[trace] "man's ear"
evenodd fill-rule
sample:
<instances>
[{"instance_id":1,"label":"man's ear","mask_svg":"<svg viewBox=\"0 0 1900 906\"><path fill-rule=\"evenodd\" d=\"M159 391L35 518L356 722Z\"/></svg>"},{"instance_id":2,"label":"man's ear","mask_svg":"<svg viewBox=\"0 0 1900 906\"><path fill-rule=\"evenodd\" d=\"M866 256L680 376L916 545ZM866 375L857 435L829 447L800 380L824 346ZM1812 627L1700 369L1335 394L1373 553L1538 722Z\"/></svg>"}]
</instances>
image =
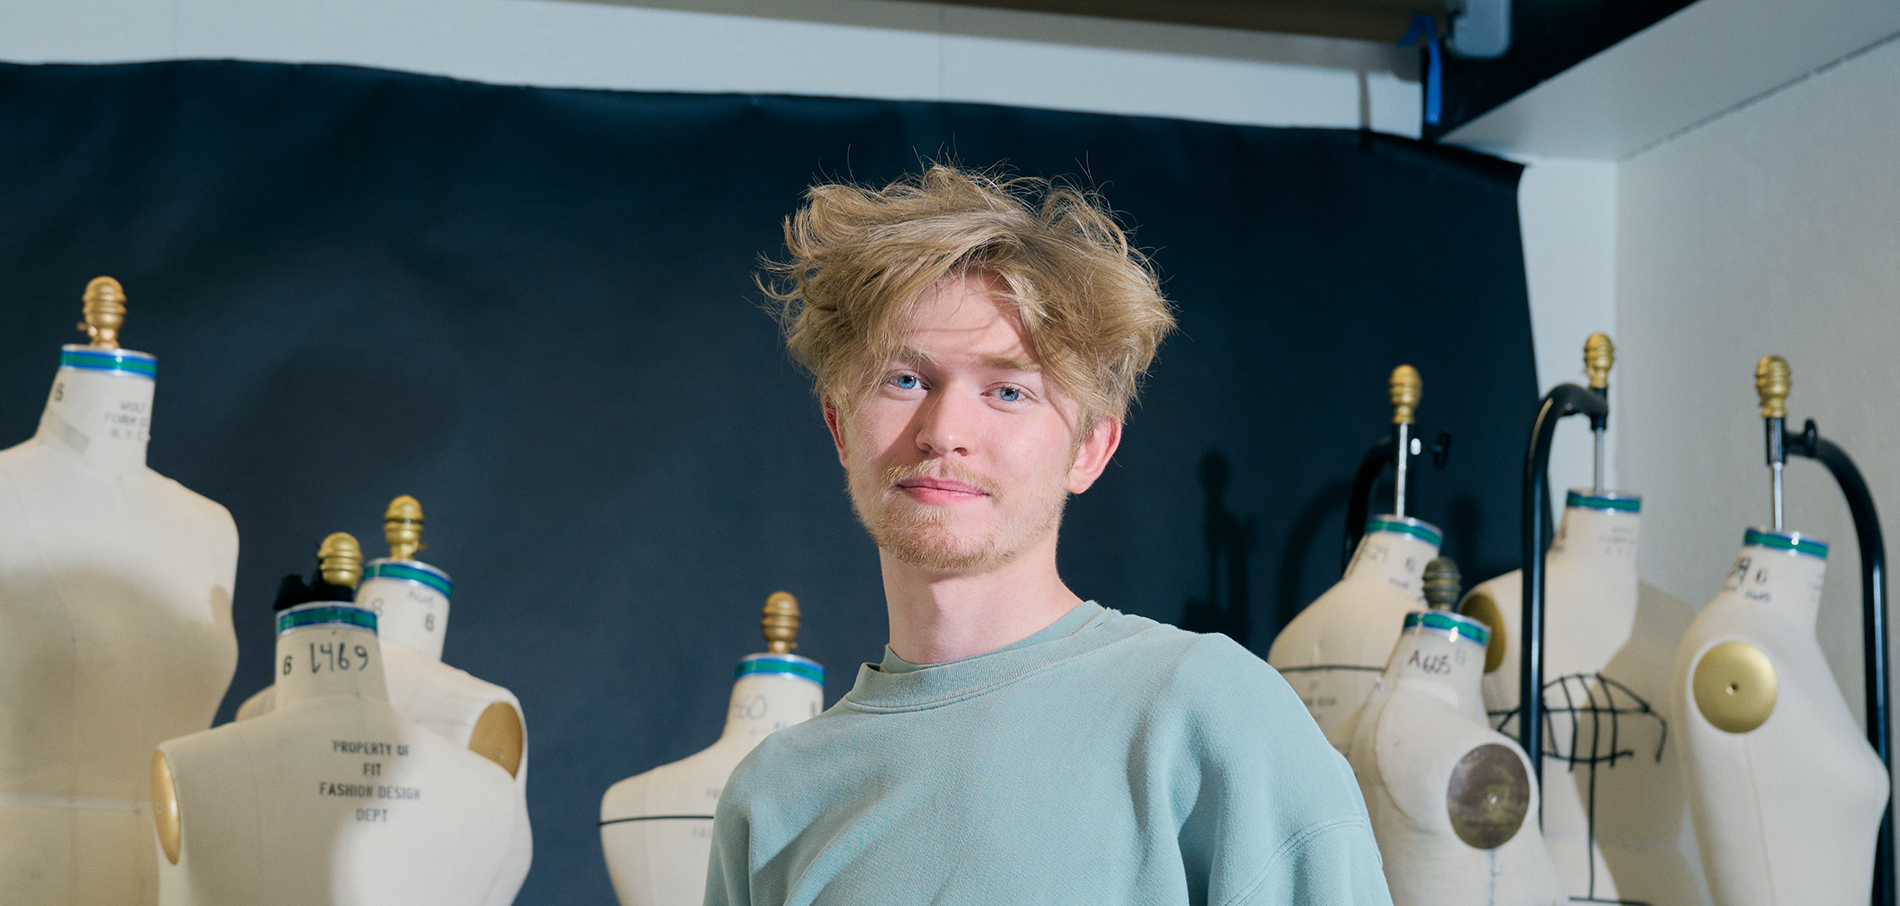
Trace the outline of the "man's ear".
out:
<instances>
[{"instance_id":1,"label":"man's ear","mask_svg":"<svg viewBox=\"0 0 1900 906\"><path fill-rule=\"evenodd\" d=\"M1119 419L1105 416L1100 418L1078 446L1075 460L1070 469L1067 486L1068 492L1078 494L1090 488L1105 469L1119 445L1123 426Z\"/></svg>"},{"instance_id":2,"label":"man's ear","mask_svg":"<svg viewBox=\"0 0 1900 906\"><path fill-rule=\"evenodd\" d=\"M832 397L826 394L821 400L825 422L834 442L841 465L847 465L845 442L842 433L839 411Z\"/></svg>"}]
</instances>

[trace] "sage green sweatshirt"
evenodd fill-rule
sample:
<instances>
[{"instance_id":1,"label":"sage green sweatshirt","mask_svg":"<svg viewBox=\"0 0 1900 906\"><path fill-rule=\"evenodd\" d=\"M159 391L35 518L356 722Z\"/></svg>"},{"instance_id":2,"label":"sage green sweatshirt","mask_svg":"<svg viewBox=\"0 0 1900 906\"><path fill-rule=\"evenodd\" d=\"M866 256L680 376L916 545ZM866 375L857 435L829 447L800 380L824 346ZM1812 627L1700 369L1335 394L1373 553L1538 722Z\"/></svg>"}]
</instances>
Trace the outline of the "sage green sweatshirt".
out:
<instances>
[{"instance_id":1,"label":"sage green sweatshirt","mask_svg":"<svg viewBox=\"0 0 1900 906\"><path fill-rule=\"evenodd\" d=\"M1357 784L1345 760L1328 744L1299 699L1272 668L1224 636L1194 634L1087 602L1030 638L994 652L945 664L918 667L887 653L881 665L864 664L849 695L814 719L771 735L736 768L717 806L706 905L787 904L1172 904L1390 905L1379 856Z\"/></svg>"}]
</instances>

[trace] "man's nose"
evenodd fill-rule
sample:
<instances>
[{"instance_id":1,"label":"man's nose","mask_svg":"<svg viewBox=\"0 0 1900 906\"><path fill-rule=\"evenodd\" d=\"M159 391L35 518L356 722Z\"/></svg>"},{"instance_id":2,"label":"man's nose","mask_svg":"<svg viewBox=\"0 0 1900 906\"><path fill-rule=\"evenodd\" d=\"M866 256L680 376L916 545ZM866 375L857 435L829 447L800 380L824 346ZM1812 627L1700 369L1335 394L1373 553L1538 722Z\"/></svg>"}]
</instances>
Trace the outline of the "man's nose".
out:
<instances>
[{"instance_id":1,"label":"man's nose","mask_svg":"<svg viewBox=\"0 0 1900 906\"><path fill-rule=\"evenodd\" d=\"M930 396L918 411L915 440L919 449L932 455L969 454L982 401L957 388L947 388Z\"/></svg>"}]
</instances>

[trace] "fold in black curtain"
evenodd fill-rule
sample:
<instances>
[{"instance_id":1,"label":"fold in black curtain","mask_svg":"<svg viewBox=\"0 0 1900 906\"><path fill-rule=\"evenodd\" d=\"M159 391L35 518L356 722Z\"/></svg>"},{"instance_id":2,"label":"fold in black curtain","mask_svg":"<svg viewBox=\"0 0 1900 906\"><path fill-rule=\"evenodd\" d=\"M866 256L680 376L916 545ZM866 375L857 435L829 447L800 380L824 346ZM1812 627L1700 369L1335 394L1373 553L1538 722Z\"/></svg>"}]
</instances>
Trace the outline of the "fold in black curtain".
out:
<instances>
[{"instance_id":1,"label":"fold in black curtain","mask_svg":"<svg viewBox=\"0 0 1900 906\"><path fill-rule=\"evenodd\" d=\"M734 659L759 649L758 608L778 588L798 594L807 615L799 651L829 666L828 701L848 690L858 663L880 656L885 620L874 550L851 517L839 468L806 381L787 360L751 277L758 257L780 252L780 222L815 178L880 183L942 158L1097 186L1161 268L1183 330L1165 344L1117 459L1097 488L1071 503L1060 555L1076 592L1125 611L1232 634L1263 654L1277 629L1336 578L1347 487L1361 452L1388 430L1387 373L1407 361L1424 374L1421 429L1457 436L1449 468L1419 470L1412 512L1447 529L1447 548L1474 581L1514 566L1517 468L1535 388L1512 164L1390 137L1334 130L1271 129L962 104L508 88L346 67L175 61L123 66L0 66L0 446L29 437L90 276L115 275L130 295L125 344L161 358L150 465L231 509L243 539L235 608L242 662L222 715L269 681L270 605L278 576L308 569L323 534L347 529L381 554L380 512L394 494L416 494L428 513L426 558L456 578L447 661L519 693L530 725L536 858L522 904L610 903L595 827L599 797L611 782L702 749L719 733Z\"/></svg>"}]
</instances>

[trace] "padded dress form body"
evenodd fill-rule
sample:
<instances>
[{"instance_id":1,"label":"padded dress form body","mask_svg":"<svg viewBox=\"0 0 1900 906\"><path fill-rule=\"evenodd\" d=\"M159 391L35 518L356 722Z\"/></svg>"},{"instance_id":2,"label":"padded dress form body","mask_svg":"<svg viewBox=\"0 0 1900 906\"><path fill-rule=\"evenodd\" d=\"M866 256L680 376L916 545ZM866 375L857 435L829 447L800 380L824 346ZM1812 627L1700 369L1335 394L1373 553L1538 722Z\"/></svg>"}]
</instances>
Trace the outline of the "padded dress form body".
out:
<instances>
[{"instance_id":1,"label":"padded dress form body","mask_svg":"<svg viewBox=\"0 0 1900 906\"><path fill-rule=\"evenodd\" d=\"M226 509L149 470L143 462L155 385L144 375L62 365L35 437L0 453L0 899L11 906L152 904L157 898L149 785L151 751L160 741L208 728L236 668L237 646L229 612L239 538ZM61 361L97 362L115 357L135 366L143 354L72 346Z\"/></svg>"},{"instance_id":2,"label":"padded dress form body","mask_svg":"<svg viewBox=\"0 0 1900 906\"><path fill-rule=\"evenodd\" d=\"M1373 517L1343 578L1304 609L1274 639L1267 658L1300 697L1330 739L1370 694L1396 644L1405 613L1423 609L1422 576L1425 565L1436 556L1441 535L1436 529L1418 520L1389 516Z\"/></svg>"},{"instance_id":3,"label":"padded dress form body","mask_svg":"<svg viewBox=\"0 0 1900 906\"><path fill-rule=\"evenodd\" d=\"M1483 644L1460 632L1459 622L1476 623L1455 615L1419 612L1410 618L1369 700L1340 729L1343 748L1360 786L1380 849L1394 906L1454 906L1459 903L1492 906L1564 906L1566 897L1537 828L1538 796L1528 760L1515 742L1490 728L1481 702L1480 681L1485 652ZM1488 827L1460 832L1454 821L1485 821L1484 808L1455 792L1465 788L1460 771L1487 770L1496 776L1498 759L1508 760L1503 782L1491 775L1490 795L1515 803L1502 827L1493 809ZM1478 846L1464 837L1489 835Z\"/></svg>"},{"instance_id":4,"label":"padded dress form body","mask_svg":"<svg viewBox=\"0 0 1900 906\"><path fill-rule=\"evenodd\" d=\"M1814 630L1825 570L1825 545L1820 556L1773 547L1782 538L1815 543L1792 533L1750 532L1746 542L1721 591L1696 617L1681 645L1673 677L1682 698L1683 776L1702 861L1715 906L1827 906L1868 902L1875 840L1889 794L1889 777L1846 703L1821 650ZM1713 725L1697 702L1693 685L1697 669L1713 647L1737 641L1764 653L1776 679L1773 706L1765 721L1747 732L1728 732Z\"/></svg>"},{"instance_id":5,"label":"padded dress form body","mask_svg":"<svg viewBox=\"0 0 1900 906\"><path fill-rule=\"evenodd\" d=\"M822 669L813 661L787 654L761 654L741 660L723 733L714 745L691 756L616 783L604 795L601 808L601 842L620 906L672 906L698 903L704 898L715 806L728 778L738 763L770 733L816 716L823 707Z\"/></svg>"},{"instance_id":6,"label":"padded dress form body","mask_svg":"<svg viewBox=\"0 0 1900 906\"><path fill-rule=\"evenodd\" d=\"M518 698L505 688L478 678L440 661L449 616L452 588L445 573L419 561L370 560L355 595L356 604L378 614L378 634L389 705L399 713L460 747L469 747L478 722L495 704L507 705L522 723L520 761L515 773L518 802L515 829L501 882L480 906L505 906L514 900L532 864L532 835L525 795L529 762L527 736ZM270 712L274 706L274 685L257 693L239 709L237 720L247 720Z\"/></svg>"},{"instance_id":7,"label":"padded dress form body","mask_svg":"<svg viewBox=\"0 0 1900 906\"><path fill-rule=\"evenodd\" d=\"M1543 832L1553 860L1573 902L1694 906L1702 898L1681 841L1688 816L1678 763L1681 741L1673 727L1676 700L1671 680L1677 646L1694 613L1687 604L1639 582L1636 569L1640 538L1640 496L1573 489L1546 559ZM1522 572L1515 570L1474 587L1461 603L1461 610L1493 626L1492 669L1483 678L1484 701L1495 726L1516 736L1521 656Z\"/></svg>"},{"instance_id":8,"label":"padded dress form body","mask_svg":"<svg viewBox=\"0 0 1900 906\"><path fill-rule=\"evenodd\" d=\"M269 713L164 743L159 748L173 780L180 821L178 862L160 852L161 906L220 906L256 903L290 906L456 906L491 901L513 832L516 785L503 768L398 714L384 698L384 675L373 628L327 621L280 632L274 665L280 665L276 706ZM286 615L326 608L320 603L285 611Z\"/></svg>"}]
</instances>

